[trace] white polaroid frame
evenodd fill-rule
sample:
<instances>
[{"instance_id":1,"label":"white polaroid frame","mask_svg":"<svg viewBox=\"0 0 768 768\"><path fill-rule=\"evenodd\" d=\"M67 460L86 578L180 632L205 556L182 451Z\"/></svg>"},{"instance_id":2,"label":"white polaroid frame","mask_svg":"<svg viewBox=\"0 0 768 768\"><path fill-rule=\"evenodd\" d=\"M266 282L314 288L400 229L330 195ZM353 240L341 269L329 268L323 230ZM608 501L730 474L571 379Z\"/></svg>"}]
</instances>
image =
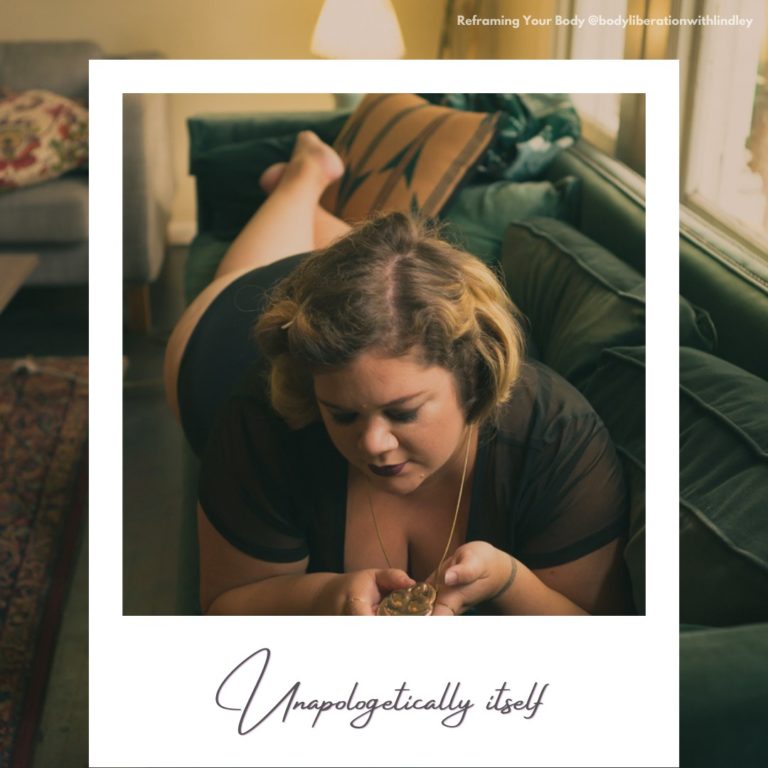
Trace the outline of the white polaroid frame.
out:
<instances>
[{"instance_id":1,"label":"white polaroid frame","mask_svg":"<svg viewBox=\"0 0 768 768\"><path fill-rule=\"evenodd\" d=\"M115 766L376 765L654 766L678 764L678 742L678 61L100 61L90 67L90 265L90 459L90 764ZM647 100L647 615L626 617L483 617L396 620L344 617L138 617L122 615L122 370L121 347L122 108L124 92L221 93L509 92L645 92ZM361 718L372 699L396 701ZM298 700L321 709L285 708ZM248 657L222 688L217 705L217 691L230 672Z\"/></svg>"}]
</instances>

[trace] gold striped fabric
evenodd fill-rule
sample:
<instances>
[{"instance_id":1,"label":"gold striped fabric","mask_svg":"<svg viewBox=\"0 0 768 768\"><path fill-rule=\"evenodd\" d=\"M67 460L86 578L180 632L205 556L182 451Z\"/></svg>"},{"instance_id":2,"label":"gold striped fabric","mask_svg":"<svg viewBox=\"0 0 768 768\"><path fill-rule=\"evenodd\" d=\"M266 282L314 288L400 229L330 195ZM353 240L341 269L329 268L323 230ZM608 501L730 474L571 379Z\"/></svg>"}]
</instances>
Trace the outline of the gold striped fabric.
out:
<instances>
[{"instance_id":1,"label":"gold striped fabric","mask_svg":"<svg viewBox=\"0 0 768 768\"><path fill-rule=\"evenodd\" d=\"M343 176L326 190L321 202L326 209L352 224L378 212L417 211L431 218L438 215L460 183L472 170L494 137L499 117L498 113L494 114L461 111L432 104L413 94L370 94L361 103L345 124L333 146L346 164Z\"/></svg>"}]
</instances>

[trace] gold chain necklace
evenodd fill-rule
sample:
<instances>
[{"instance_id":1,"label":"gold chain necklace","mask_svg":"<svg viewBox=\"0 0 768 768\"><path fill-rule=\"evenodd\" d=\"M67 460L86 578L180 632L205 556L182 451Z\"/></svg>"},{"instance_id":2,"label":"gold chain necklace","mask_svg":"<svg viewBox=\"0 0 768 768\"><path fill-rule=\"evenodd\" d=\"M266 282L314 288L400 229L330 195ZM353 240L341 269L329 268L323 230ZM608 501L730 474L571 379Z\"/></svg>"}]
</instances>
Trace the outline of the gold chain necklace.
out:
<instances>
[{"instance_id":1,"label":"gold chain necklace","mask_svg":"<svg viewBox=\"0 0 768 768\"><path fill-rule=\"evenodd\" d=\"M378 615L417 615L421 616L430 615L433 611L437 596L437 587L425 581L416 583L410 587L393 591L381 601L378 610ZM466 477L471 444L472 426L468 431L467 444L457 502L447 543L436 569L436 585L439 581L440 570L447 556L454 535L459 513ZM370 492L370 484L368 490L368 496L369 506L378 542L388 567L393 567L386 551L375 514Z\"/></svg>"}]
</instances>

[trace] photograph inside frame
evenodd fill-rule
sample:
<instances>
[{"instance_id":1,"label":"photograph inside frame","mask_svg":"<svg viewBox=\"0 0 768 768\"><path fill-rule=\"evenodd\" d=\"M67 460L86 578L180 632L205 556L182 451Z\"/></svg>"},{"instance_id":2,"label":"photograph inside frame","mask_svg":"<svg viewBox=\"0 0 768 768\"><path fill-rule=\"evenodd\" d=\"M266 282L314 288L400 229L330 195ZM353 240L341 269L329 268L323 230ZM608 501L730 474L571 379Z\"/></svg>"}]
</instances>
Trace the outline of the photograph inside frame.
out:
<instances>
[{"instance_id":1,"label":"photograph inside frame","mask_svg":"<svg viewBox=\"0 0 768 768\"><path fill-rule=\"evenodd\" d=\"M645 551L644 98L636 94L390 94L409 106L356 94L135 94L124 97L124 378L123 615L134 616L264 613L536 614L542 611L644 615L645 570L655 563ZM766 17L763 3L593 1L461 0L358 0L377 25L372 39L340 17L334 0L243 5L226 0L216 18L191 5L183 23L160 7L136 1L116 25L110 5L79 0L80 15L39 0L14 10L0 40L0 129L7 137L0 156L0 361L6 433L1 495L2 595L0 657L16 661L3 675L0 762L83 764L87 758L87 648L88 61L95 59L345 58L480 59L679 59L681 67L680 159L680 290L680 573L681 765L754 764L768 749L760 714L765 710L768 585L767 365L760 341L768 332L768 121ZM484 411L480 403L496 366L478 367L436 332L420 337L415 315L394 315L394 265L369 273L331 259L380 249L381 229L358 230L359 223L377 215L388 237L410 240L436 256L501 287L500 304L510 307L506 333L480 322L475 336L506 338L507 391L493 379L500 402ZM401 382L403 372L439 376L452 398L427 442L401 443L396 434L420 426L409 401L377 414L374 384ZM521 392L527 394L529 418L560 406L587 427L533 472L512 422L526 413ZM260 267L240 235L294 183L318 210L310 225L293 202L282 255L264 255L257 222ZM405 137L367 138L361 127L385 108L427 118ZM295 566L304 562L315 582L251 604L241 585L260 580L309 578ZM370 417L367 437L392 439L393 456L354 456L345 436L363 416ZM443 285L415 296L449 330L462 306ZM354 351L315 344L317 330L299 310L310 310L346 341L359 332ZM389 504L391 489L411 479L428 490L416 511ZM315 574L371 571L389 575L335 590ZM262 349L284 356L280 344L292 344L306 367L283 366L276 383ZM345 282L324 295L324 264L308 260L318 247ZM324 318L309 301L315 295L350 309ZM556 576L586 558L594 564L580 581ZM546 595L533 606L516 602L524 583ZM352 278L368 285L367 299L353 304ZM217 498L237 491L237 505L216 512ZM306 502L322 506L324 517L308 522ZM600 509L576 503L581 492L600 500ZM271 323L253 331L274 296ZM469 584L446 584L452 566ZM454 560L466 546L470 575ZM432 233L417 228L417 217L439 226ZM580 473L590 449L602 458ZM562 397L543 401L544 381ZM535 429L524 436L555 450ZM534 424L567 429L559 418ZM270 469L256 483L253 463ZM249 526L241 511L261 510ZM367 312L382 323L361 327ZM217 321L241 334L217 333ZM394 422L390 437L374 428ZM515 475L505 486L498 467ZM36 573L34 586L17 576Z\"/></svg>"},{"instance_id":2,"label":"photograph inside frame","mask_svg":"<svg viewBox=\"0 0 768 768\"><path fill-rule=\"evenodd\" d=\"M183 261L184 310L171 331L164 358L165 397L191 455L183 499L187 574L176 586L186 612L253 615L637 615L644 607L644 210L602 207L594 229L581 212L611 197L609 177L588 174L592 158L581 146L581 120L573 99L565 94L394 94L343 96L355 103L312 113L264 112L189 117L190 167L196 190L196 234ZM157 566L142 551L160 516L136 470L125 464L125 613L147 615L159 593L141 586ZM614 433L638 454L626 459ZM708 343L692 322L693 343ZM154 449L148 445L136 454L146 462Z\"/></svg>"}]
</instances>

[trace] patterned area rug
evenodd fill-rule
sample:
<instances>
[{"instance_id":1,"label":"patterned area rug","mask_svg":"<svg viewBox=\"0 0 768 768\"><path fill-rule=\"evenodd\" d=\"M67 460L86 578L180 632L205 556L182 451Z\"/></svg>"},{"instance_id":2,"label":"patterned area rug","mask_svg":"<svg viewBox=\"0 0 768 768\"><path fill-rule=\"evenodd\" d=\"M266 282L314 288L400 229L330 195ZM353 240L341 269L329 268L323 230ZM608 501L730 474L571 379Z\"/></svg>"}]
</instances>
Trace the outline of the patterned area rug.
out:
<instances>
[{"instance_id":1,"label":"patterned area rug","mask_svg":"<svg viewBox=\"0 0 768 768\"><path fill-rule=\"evenodd\" d=\"M63 607L71 577L86 504L87 486L87 459L88 375L87 358L31 358L21 368L12 360L0 360L0 767L29 765L40 716Z\"/></svg>"}]
</instances>

